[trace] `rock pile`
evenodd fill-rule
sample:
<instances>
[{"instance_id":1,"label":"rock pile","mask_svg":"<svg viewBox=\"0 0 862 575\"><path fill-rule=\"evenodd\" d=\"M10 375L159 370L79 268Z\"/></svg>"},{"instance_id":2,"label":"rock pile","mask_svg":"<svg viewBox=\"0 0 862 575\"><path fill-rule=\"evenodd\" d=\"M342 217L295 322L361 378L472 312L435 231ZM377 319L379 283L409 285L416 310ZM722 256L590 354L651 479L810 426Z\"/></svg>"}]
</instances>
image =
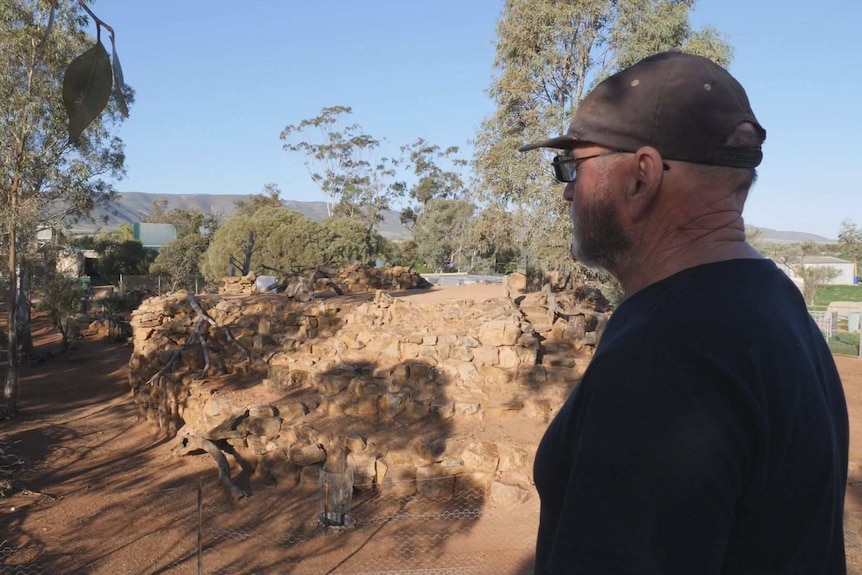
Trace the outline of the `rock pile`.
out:
<instances>
[{"instance_id":1,"label":"rock pile","mask_svg":"<svg viewBox=\"0 0 862 575\"><path fill-rule=\"evenodd\" d=\"M430 283L412 268L400 266L377 268L359 263L353 263L329 271L326 278L315 280L310 289L325 292L331 291L335 287L343 293L363 293L375 291L379 289L391 291L431 287ZM238 277L223 277L220 283L218 293L225 295L250 295L256 292L256 274L251 273ZM298 282L306 278L297 277L292 280L284 280L278 291L288 293Z\"/></svg>"},{"instance_id":2,"label":"rock pile","mask_svg":"<svg viewBox=\"0 0 862 575\"><path fill-rule=\"evenodd\" d=\"M225 295L252 295L255 291L255 284L256 276L253 272L243 276L225 276L221 281L218 290L219 293Z\"/></svg>"},{"instance_id":3,"label":"rock pile","mask_svg":"<svg viewBox=\"0 0 862 575\"><path fill-rule=\"evenodd\" d=\"M513 417L541 428L562 404L591 355L592 346L583 344L591 325L594 332L599 323L588 309L559 318L547 333L539 337L525 313L509 298L416 305L378 290L373 296L300 301L276 293L245 297L202 296L194 300L185 292L147 300L132 316L134 350L129 366L133 394L144 415L172 436L180 429L210 440L227 442L260 475L288 485L316 481L328 454L347 449L357 488L379 488L403 492L481 488L495 502L514 502L530 494L533 445L520 445L510 440L479 440L475 433L461 434L458 430ZM358 268L354 286L368 286ZM381 274L381 281L403 281L394 275ZM566 361L554 359L564 353Z\"/></svg>"},{"instance_id":4,"label":"rock pile","mask_svg":"<svg viewBox=\"0 0 862 575\"><path fill-rule=\"evenodd\" d=\"M384 268L377 268L359 263L355 263L340 268L333 279L342 289L346 293L361 293L380 289L385 290L399 290L431 287L430 283L412 268L400 266ZM326 285L321 285L318 289L326 289Z\"/></svg>"}]
</instances>

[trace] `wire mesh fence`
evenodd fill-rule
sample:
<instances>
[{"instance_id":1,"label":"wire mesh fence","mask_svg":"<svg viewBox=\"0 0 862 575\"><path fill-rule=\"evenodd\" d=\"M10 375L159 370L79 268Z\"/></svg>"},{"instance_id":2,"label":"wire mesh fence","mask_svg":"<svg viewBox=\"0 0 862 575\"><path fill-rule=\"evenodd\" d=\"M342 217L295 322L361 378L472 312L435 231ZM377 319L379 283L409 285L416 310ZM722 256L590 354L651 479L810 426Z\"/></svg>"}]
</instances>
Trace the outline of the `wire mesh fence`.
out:
<instances>
[{"instance_id":1,"label":"wire mesh fence","mask_svg":"<svg viewBox=\"0 0 862 575\"><path fill-rule=\"evenodd\" d=\"M538 517L536 497L524 504L505 506L491 504L482 490L465 490L434 498L414 494L399 496L376 492L355 492L346 527L330 527L319 520L318 490L268 488L239 501L231 500L215 482L104 500L101 508L82 522L77 538L49 543L24 536L0 543L0 575L80 574L95 575L151 574L228 575L242 574L353 575L408 573L416 575L504 574L521 575L532 573L532 556Z\"/></svg>"}]
</instances>

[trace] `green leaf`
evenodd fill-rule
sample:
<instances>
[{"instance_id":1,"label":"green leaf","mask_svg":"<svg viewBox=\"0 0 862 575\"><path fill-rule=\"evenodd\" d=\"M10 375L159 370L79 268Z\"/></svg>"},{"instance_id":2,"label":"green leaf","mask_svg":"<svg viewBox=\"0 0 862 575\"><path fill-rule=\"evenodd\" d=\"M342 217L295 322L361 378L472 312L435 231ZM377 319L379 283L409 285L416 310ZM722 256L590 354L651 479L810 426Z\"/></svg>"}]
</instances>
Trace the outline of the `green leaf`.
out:
<instances>
[{"instance_id":1,"label":"green leaf","mask_svg":"<svg viewBox=\"0 0 862 575\"><path fill-rule=\"evenodd\" d=\"M107 51L99 40L96 45L73 60L65 72L63 87L63 99L69 121L69 142L73 144L77 143L82 133L99 115L104 109L110 96L113 82L112 67Z\"/></svg>"},{"instance_id":2,"label":"green leaf","mask_svg":"<svg viewBox=\"0 0 862 575\"><path fill-rule=\"evenodd\" d=\"M111 35L112 53L111 58L113 67L114 83L113 93L120 109L121 114L124 118L128 118L129 114L128 107L122 91L124 85L124 81L122 69L116 50L115 43L113 35Z\"/></svg>"}]
</instances>

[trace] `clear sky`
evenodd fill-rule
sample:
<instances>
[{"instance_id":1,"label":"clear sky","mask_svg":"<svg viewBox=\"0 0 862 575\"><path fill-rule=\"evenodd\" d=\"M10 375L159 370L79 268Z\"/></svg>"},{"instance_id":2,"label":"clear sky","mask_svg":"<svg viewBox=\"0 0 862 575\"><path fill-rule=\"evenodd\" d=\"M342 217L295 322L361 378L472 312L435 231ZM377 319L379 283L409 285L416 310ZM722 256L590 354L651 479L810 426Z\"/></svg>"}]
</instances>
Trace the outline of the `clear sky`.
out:
<instances>
[{"instance_id":1,"label":"clear sky","mask_svg":"<svg viewBox=\"0 0 862 575\"><path fill-rule=\"evenodd\" d=\"M283 151L279 133L286 126L317 115L324 106L344 105L353 107L353 118L369 135L385 140L391 152L419 137L444 147L456 145L468 152L481 122L494 109L485 92L493 75L495 29L503 0L330 0L326 2L289 1L159 0L138 1L102 0L93 6L97 14L117 30L117 46L127 82L136 89L136 101L120 135L126 143L128 176L115 186L121 191L179 194L216 193L253 194L271 181L281 186L283 199L323 200L298 155ZM699 0L693 17L694 27L715 26L735 49L731 71L746 88L756 114L768 133L760 176L746 210L746 223L775 229L809 232L835 238L843 218L862 225L862 191L859 178L862 86L862 48L857 37L862 8L860 0Z\"/></svg>"}]
</instances>

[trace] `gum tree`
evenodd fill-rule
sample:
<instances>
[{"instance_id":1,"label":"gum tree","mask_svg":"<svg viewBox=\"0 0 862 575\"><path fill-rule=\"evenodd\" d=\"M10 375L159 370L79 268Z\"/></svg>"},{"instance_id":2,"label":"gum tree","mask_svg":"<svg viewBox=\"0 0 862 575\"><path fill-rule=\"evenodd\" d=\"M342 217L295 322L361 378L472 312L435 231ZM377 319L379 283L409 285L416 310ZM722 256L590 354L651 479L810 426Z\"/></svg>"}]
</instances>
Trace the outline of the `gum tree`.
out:
<instances>
[{"instance_id":1,"label":"gum tree","mask_svg":"<svg viewBox=\"0 0 862 575\"><path fill-rule=\"evenodd\" d=\"M395 180L398 162L394 159L380 156L378 152L381 141L365 133L358 123L348 123L353 110L347 106L324 107L318 116L285 127L279 136L285 143L282 148L286 151L299 153L305 156L305 164L313 181L327 200L328 215L347 217L362 222L370 232L382 219L384 211L388 209L392 200L403 194L404 184Z\"/></svg>"},{"instance_id":2,"label":"gum tree","mask_svg":"<svg viewBox=\"0 0 862 575\"><path fill-rule=\"evenodd\" d=\"M102 41L103 32L114 43L114 31L95 16L82 0L8 0L0 3L0 100L3 104L0 116L0 217L8 292L9 364L4 390L4 415L16 415L19 380L17 309L20 301L18 276L23 250L31 244L38 227L55 226L89 214L96 205L109 199L114 192L104 177L119 178L123 175L124 151L122 143L112 132L127 114L127 102L133 95L124 82L116 54L110 57ZM89 19L96 23L96 39L86 31Z\"/></svg>"},{"instance_id":3,"label":"gum tree","mask_svg":"<svg viewBox=\"0 0 862 575\"><path fill-rule=\"evenodd\" d=\"M573 267L569 253L570 224L560 185L555 184L548 166L544 168L536 153L518 155L517 148L525 143L564 133L579 103L597 81L649 54L675 48L709 57L726 66L732 56L730 48L713 29L694 31L688 17L695 0L573 0L565 2L550 0L506 0L498 24L494 66L498 73L487 91L496 104L496 111L483 122L476 143L475 168L481 178L482 190L488 197L505 201L515 219L516 241L531 257L544 265L564 269Z\"/></svg>"}]
</instances>

